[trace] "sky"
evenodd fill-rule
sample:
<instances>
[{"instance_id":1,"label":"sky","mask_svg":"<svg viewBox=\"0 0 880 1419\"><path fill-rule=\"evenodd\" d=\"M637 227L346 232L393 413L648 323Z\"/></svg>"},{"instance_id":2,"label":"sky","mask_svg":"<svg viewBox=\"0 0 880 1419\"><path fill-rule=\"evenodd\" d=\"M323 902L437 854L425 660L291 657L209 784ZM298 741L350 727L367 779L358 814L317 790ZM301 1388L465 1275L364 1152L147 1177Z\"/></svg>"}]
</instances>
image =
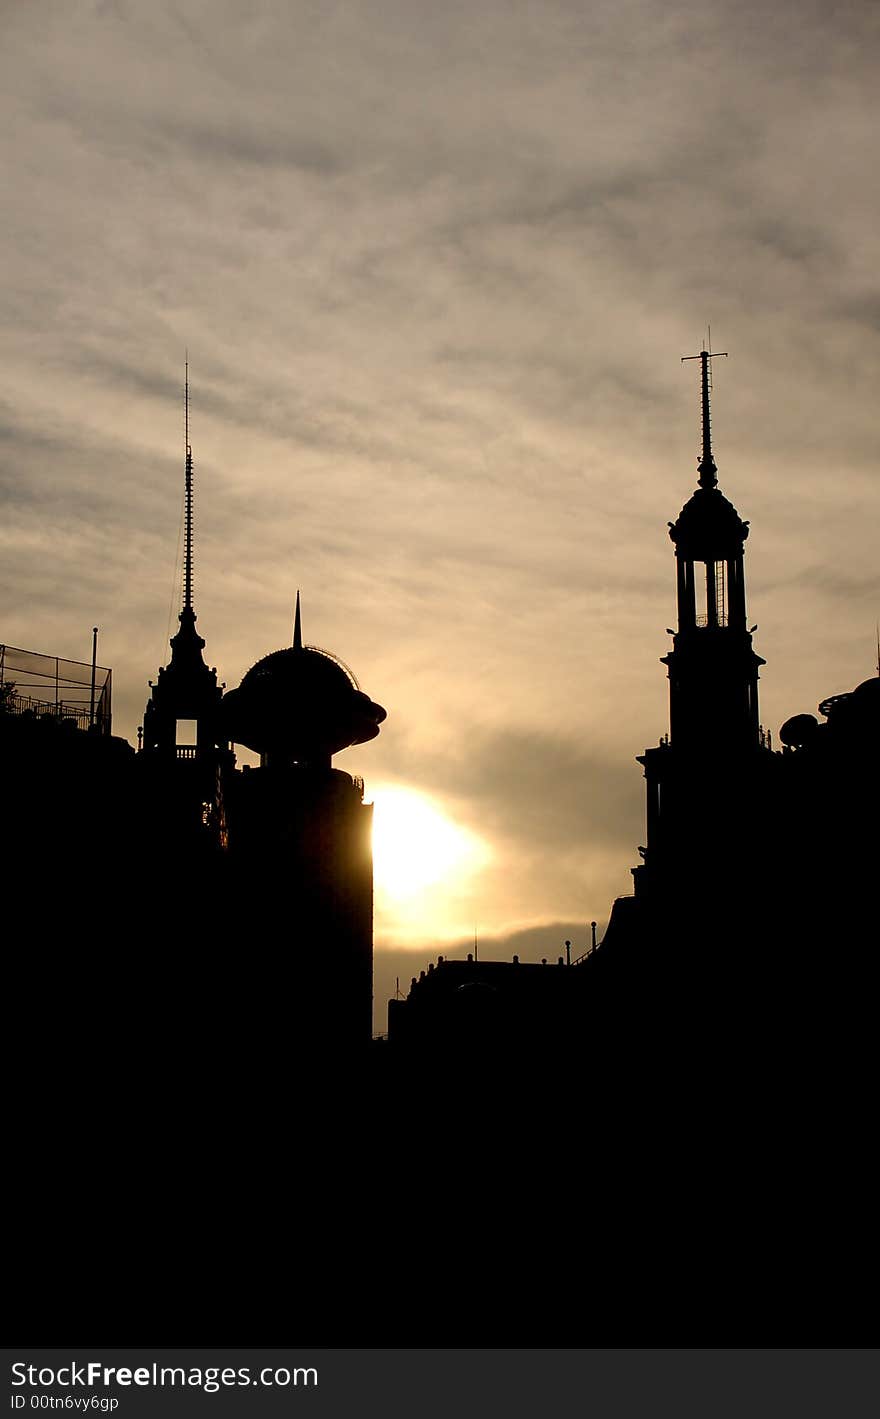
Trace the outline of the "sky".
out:
<instances>
[{"instance_id":1,"label":"sky","mask_svg":"<svg viewBox=\"0 0 880 1419\"><path fill-rule=\"evenodd\" d=\"M1 66L4 190L0 453L0 637L5 643L87 661L93 624L100 626L99 660L114 670L114 730L132 740L179 609L184 357L188 350L196 489L195 603L208 661L231 688L259 656L290 643L295 592L302 589L305 640L337 652L389 714L377 741L339 756L337 766L363 776L399 855L408 836L432 844L436 880L400 882L377 854L377 998L438 954L462 951L477 930L484 955L556 956L569 936L578 952L630 882L643 832L643 780L635 756L667 730L666 654L674 612L674 562L666 528L693 490L699 437L697 352L710 324L716 363L712 416L720 486L751 525L745 568L767 729L873 673L878 614L876 441L880 311L876 153L880 11L873 3L446 0L320 0L4 0Z\"/></svg>"}]
</instances>

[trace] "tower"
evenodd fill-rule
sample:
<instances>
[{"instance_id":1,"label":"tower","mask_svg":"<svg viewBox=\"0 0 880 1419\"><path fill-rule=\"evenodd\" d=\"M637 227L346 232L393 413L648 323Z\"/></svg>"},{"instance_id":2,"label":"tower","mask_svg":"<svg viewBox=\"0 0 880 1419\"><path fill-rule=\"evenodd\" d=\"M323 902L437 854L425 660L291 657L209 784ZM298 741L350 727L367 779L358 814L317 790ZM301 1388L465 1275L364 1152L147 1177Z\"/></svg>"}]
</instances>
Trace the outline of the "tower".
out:
<instances>
[{"instance_id":1,"label":"tower","mask_svg":"<svg viewBox=\"0 0 880 1419\"><path fill-rule=\"evenodd\" d=\"M223 735L260 753L260 766L235 774L228 798L228 853L242 929L256 947L271 952L278 975L289 1042L328 1058L344 1057L369 1044L372 1030L372 805L363 803L364 782L332 767L333 754L376 737L387 712L361 691L352 672L334 654L303 642L300 600L297 596L292 646L265 656L246 673L239 687L225 694L222 709Z\"/></svg>"},{"instance_id":2,"label":"tower","mask_svg":"<svg viewBox=\"0 0 880 1419\"><path fill-rule=\"evenodd\" d=\"M670 736L673 747L693 752L713 753L721 749L745 749L759 745L757 670L765 662L753 652L751 635L747 628L744 570L744 544L750 529L717 486L717 468L711 446L710 397L710 353L704 348L698 357L701 362L702 449L698 467L698 487L669 528L676 552L678 626L671 651L662 661L668 668L670 687Z\"/></svg>"},{"instance_id":3,"label":"tower","mask_svg":"<svg viewBox=\"0 0 880 1419\"><path fill-rule=\"evenodd\" d=\"M710 352L704 348L694 359L700 359L702 440L697 487L668 532L676 550L677 620L672 649L663 659L669 678L670 727L668 736L638 759L645 769L647 793L647 844L640 850L644 864L634 870L636 894L672 894L678 906L705 900L722 886L730 905L761 826L761 806L766 794L768 755L758 717L758 671L764 660L754 652L746 612L744 546L750 528L717 486L717 467L712 448L710 408Z\"/></svg>"},{"instance_id":4,"label":"tower","mask_svg":"<svg viewBox=\"0 0 880 1419\"><path fill-rule=\"evenodd\" d=\"M223 691L218 687L216 669L208 669L203 658L204 641L196 629L196 615L193 604L193 459L189 436L188 364L185 382L185 482L183 604L179 616L180 628L170 642L172 655L169 664L160 670L144 715L143 747L145 751L161 755L167 759L190 760L211 758L218 742L218 713Z\"/></svg>"},{"instance_id":5,"label":"tower","mask_svg":"<svg viewBox=\"0 0 880 1419\"><path fill-rule=\"evenodd\" d=\"M170 642L172 659L159 671L143 716L143 753L137 757L145 783L145 810L152 855L165 853L170 860L193 862L196 857L213 856L226 842L224 781L232 766L232 756L220 736L219 715L222 697L215 668L208 668L203 659L204 640L197 631L193 597L193 459L189 436L188 363L185 380L185 480L183 589L178 631Z\"/></svg>"}]
</instances>

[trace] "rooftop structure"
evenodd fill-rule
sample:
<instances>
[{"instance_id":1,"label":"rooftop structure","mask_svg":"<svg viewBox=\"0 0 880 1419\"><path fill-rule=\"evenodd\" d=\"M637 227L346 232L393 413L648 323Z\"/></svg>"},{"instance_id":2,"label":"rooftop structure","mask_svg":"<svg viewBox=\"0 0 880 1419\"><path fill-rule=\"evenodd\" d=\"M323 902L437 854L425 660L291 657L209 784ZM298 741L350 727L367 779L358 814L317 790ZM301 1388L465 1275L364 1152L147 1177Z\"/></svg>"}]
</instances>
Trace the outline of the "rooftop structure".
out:
<instances>
[{"instance_id":1,"label":"rooftop structure","mask_svg":"<svg viewBox=\"0 0 880 1419\"><path fill-rule=\"evenodd\" d=\"M217 723L222 691L218 685L216 668L209 669L203 658L205 642L196 629L197 618L193 603L194 521L193 458L189 437L189 385L187 364L185 382L184 506L184 548L182 608L179 614L179 629L170 642L171 656L169 664L159 670L156 683L151 682L151 696L145 710L143 730L144 750L185 758L209 756L221 742Z\"/></svg>"},{"instance_id":2,"label":"rooftop structure","mask_svg":"<svg viewBox=\"0 0 880 1419\"><path fill-rule=\"evenodd\" d=\"M297 593L292 647L263 656L245 675L238 689L229 692L223 700L223 720L228 738L260 753L267 765L304 764L329 767L333 755L347 747L376 738L387 711L363 693L350 669L331 652L303 643L300 597Z\"/></svg>"},{"instance_id":3,"label":"rooftop structure","mask_svg":"<svg viewBox=\"0 0 880 1419\"><path fill-rule=\"evenodd\" d=\"M110 735L112 723L112 671L106 667L0 644L0 713L37 719L52 718L72 725L79 729Z\"/></svg>"}]
</instances>

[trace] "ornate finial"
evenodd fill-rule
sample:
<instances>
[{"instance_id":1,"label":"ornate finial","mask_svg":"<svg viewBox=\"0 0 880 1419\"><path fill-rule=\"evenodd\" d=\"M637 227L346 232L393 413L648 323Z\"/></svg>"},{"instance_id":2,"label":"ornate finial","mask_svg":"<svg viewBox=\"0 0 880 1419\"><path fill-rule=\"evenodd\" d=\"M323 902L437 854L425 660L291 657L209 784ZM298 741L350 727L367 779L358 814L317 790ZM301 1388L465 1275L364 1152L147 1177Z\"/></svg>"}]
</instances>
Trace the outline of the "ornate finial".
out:
<instances>
[{"instance_id":1,"label":"ornate finial","mask_svg":"<svg viewBox=\"0 0 880 1419\"><path fill-rule=\"evenodd\" d=\"M297 589L293 641L293 650L303 650L301 619L300 592Z\"/></svg>"},{"instance_id":2,"label":"ornate finial","mask_svg":"<svg viewBox=\"0 0 880 1419\"><path fill-rule=\"evenodd\" d=\"M192 453L189 441L188 396L188 351L185 366L185 543L184 566L184 611L192 611L192 581L193 559L192 553L193 523L193 476Z\"/></svg>"},{"instance_id":3,"label":"ornate finial","mask_svg":"<svg viewBox=\"0 0 880 1419\"><path fill-rule=\"evenodd\" d=\"M700 487L713 489L717 484L717 466L713 456L711 444L710 395L711 384L710 361L717 356L727 356L727 352L711 352L711 334L709 338L710 347L707 351L705 341L699 356L681 357L682 361L700 358L701 364L702 426L702 449L698 467Z\"/></svg>"}]
</instances>

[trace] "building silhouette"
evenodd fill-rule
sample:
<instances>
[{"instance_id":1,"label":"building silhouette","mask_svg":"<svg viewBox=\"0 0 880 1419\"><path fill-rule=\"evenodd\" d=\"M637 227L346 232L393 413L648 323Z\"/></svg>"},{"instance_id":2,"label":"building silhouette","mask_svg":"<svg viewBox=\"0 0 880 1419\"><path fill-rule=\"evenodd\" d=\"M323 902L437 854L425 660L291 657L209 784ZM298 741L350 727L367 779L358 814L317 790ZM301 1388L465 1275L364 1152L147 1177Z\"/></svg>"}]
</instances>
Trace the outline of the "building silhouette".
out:
<instances>
[{"instance_id":1,"label":"building silhouette","mask_svg":"<svg viewBox=\"0 0 880 1419\"><path fill-rule=\"evenodd\" d=\"M143 1313L172 1324L199 1316L294 1317L316 1342L375 1343L568 1343L770 1341L853 1343L870 1324L853 1275L876 1206L870 1171L875 996L873 920L880 672L851 691L785 721L777 750L759 725L757 656L748 626L744 551L748 527L717 487L709 421L709 359L701 356L703 443L697 489L672 525L679 615L669 655L670 731L640 756L646 783L646 838L631 895L615 902L603 942L570 964L438 960L391 1006L388 1044L370 1050L372 878L364 785L333 766L334 755L375 737L385 716L336 656L304 642L298 595L291 645L260 659L227 694L205 662L193 599L193 459L187 439L184 590L178 630L146 706L141 753L110 733L109 699L63 714L61 694L24 706L12 656L3 660L0 731L6 953L16 1102L33 1128L26 1142L51 1184L41 1225L58 1216L88 1239L104 1225L119 1251L169 1258L139 1290ZM236 768L231 744L259 753L259 768ZM198 1254L201 1278L180 1272L180 1259ZM83 665L69 679L90 689Z\"/></svg>"},{"instance_id":2,"label":"building silhouette","mask_svg":"<svg viewBox=\"0 0 880 1419\"><path fill-rule=\"evenodd\" d=\"M784 723L777 749L759 722L757 656L747 615L744 548L749 528L717 487L709 424L709 359L701 359L703 439L696 490L671 526L679 615L666 665L670 698L669 730L639 757L646 787L646 834L630 895L614 902L603 940L570 964L441 960L415 977L406 998L390 1002L388 1044L378 1052L387 1098L411 1121L393 1164L452 1155L466 1176L464 1208L434 1208L418 1239L436 1239L431 1268L466 1235L481 1274L497 1277L493 1300L512 1335L524 1304L551 1297L554 1341L582 1344L613 1335L686 1336L709 1346L736 1337L850 1342L871 1324L849 1276L861 1266L876 1204L870 1123L874 1108L876 982L873 868L877 842L879 673L849 693L822 701L819 716L796 714ZM445 1199L461 1181L447 1175L435 1188Z\"/></svg>"},{"instance_id":3,"label":"building silhouette","mask_svg":"<svg viewBox=\"0 0 880 1419\"><path fill-rule=\"evenodd\" d=\"M364 782L332 767L332 756L348 746L367 742L376 736L387 712L361 691L350 669L328 651L303 643L300 599L297 595L292 647L266 655L245 674L239 687L226 693L221 710L224 733L260 754L261 766L234 773L227 786L229 868L238 898L248 918L253 918L253 903L273 880L283 884L285 908L279 949L287 961L286 973L293 994L309 1004L298 1026L322 1052L334 1054L369 1045L372 1033L372 964L373 898L371 833L372 805L364 803ZM275 936L275 922L265 926Z\"/></svg>"},{"instance_id":4,"label":"building silhouette","mask_svg":"<svg viewBox=\"0 0 880 1419\"><path fill-rule=\"evenodd\" d=\"M143 751L138 756L152 841L170 869L174 860L189 874L189 889L178 902L175 926L188 942L209 936L224 947L247 940L251 970L211 981L223 1014L231 1002L247 1008L239 1032L258 1052L279 1062L289 1050L336 1060L369 1046L372 1020L372 806L363 804L364 783L331 766L334 753L377 736L386 711L361 692L352 673L335 655L303 643L300 599L297 593L292 646L265 656L246 673L239 687L225 693L204 661L193 602L193 457L188 435L188 382L187 378L183 604L168 666L160 670L144 715ZM260 753L260 767L235 768L234 742Z\"/></svg>"},{"instance_id":5,"label":"building silhouette","mask_svg":"<svg viewBox=\"0 0 880 1419\"><path fill-rule=\"evenodd\" d=\"M203 654L206 643L197 630L193 596L194 560L194 515L193 456L189 438L189 388L187 371L185 387L185 459L183 592L178 631L170 640L171 658L167 666L160 668L145 708L138 759L149 840L147 854L153 861L164 856L167 871L186 862L190 870L204 872L207 878L179 904L178 915L205 913L222 885L216 881L217 855L227 844L225 790L235 762L221 725L222 687L218 685L216 668L207 668Z\"/></svg>"},{"instance_id":6,"label":"building silhouette","mask_svg":"<svg viewBox=\"0 0 880 1419\"><path fill-rule=\"evenodd\" d=\"M859 1016L852 983L867 981L862 914L865 893L853 887L853 863L876 850L877 715L880 675L821 703L819 715L796 714L783 725L777 749L760 724L759 668L747 611L745 549L750 527L720 490L711 434L709 351L700 360L702 442L696 488L669 529L676 575L677 623L665 665L669 683L669 731L639 756L646 785L646 833L632 895L615 901L603 941L574 961L549 965L442 959L414 978L408 997L390 1005L388 1054L496 1050L534 1058L550 1048L599 1050L626 1038L631 1059L650 1046L667 1058L701 1038L713 1056L739 1059L732 1041L745 1022L753 1035L750 1071L787 1049L808 1057L807 1034L834 999L836 1028ZM5 651L0 731L7 794L6 861L23 872L37 842L48 874L65 895L99 872L102 898L112 911L134 916L131 940L163 958L193 998L204 986L221 1021L243 1000L251 1023L237 1030L262 1054L282 1055L289 1043L330 1056L365 1047L371 1035L373 897L370 834L372 812L361 782L333 766L335 754L376 737L386 716L334 654L304 642L298 592L291 646L262 657L228 693L206 662L194 604L194 498L186 380L184 584L179 624L146 705L140 753L110 735L109 672L92 692L87 715L88 667L78 667L79 705L66 701L56 659L54 699L23 699ZM49 832L45 804L75 803L78 831ZM237 769L232 747L237 742L260 754L260 767ZM847 1029L841 1056L862 1048L865 1030ZM249 969L241 969L241 942L247 942Z\"/></svg>"},{"instance_id":7,"label":"building silhouette","mask_svg":"<svg viewBox=\"0 0 880 1419\"><path fill-rule=\"evenodd\" d=\"M639 757L646 779L646 838L641 865L634 869L635 903L616 902L605 938L609 944L626 933L622 918L660 910L678 931L733 943L740 932L757 861L766 859L766 844L761 842L775 794L776 774L770 739L760 725L758 693L759 669L765 662L755 653L747 620L744 548L750 528L719 488L711 438L710 397L710 353L700 353L702 440L696 489L668 530L675 549L677 621L672 650L662 659L669 679L669 733Z\"/></svg>"},{"instance_id":8,"label":"building silhouette","mask_svg":"<svg viewBox=\"0 0 880 1419\"><path fill-rule=\"evenodd\" d=\"M714 1055L722 1052L752 1075L796 1058L804 1074L829 1065L825 1051L819 1067L815 1033L821 1029L839 1064L849 1059L851 1079L860 1073L866 1039L861 1005L873 969L864 927L867 897L853 882L853 863L876 850L879 673L849 694L828 698L818 707L825 724L808 715L795 715L782 726L777 749L759 722L757 657L747 624L743 550L749 529L717 487L710 426L708 353L701 357L703 443L697 489L669 530L675 549L679 617L672 650L663 660L669 675L670 733L640 756L646 787L646 840L634 876L634 896L616 900L602 945L603 972L662 1002L669 1020L700 981L711 996L707 1017ZM732 1044L746 1027L754 1038L749 1061ZM692 1039L699 1025L682 1021L683 1040Z\"/></svg>"},{"instance_id":9,"label":"building silhouette","mask_svg":"<svg viewBox=\"0 0 880 1419\"><path fill-rule=\"evenodd\" d=\"M8 646L0 646L0 777L3 787L4 812L0 816L0 856L9 890L4 923L7 943L34 940L33 902L44 902L47 883L60 912L83 895L84 885L98 873L102 880L124 861L132 840L126 825L132 821L130 787L135 755L129 743L112 734L111 670L96 663L98 637L95 633L93 664Z\"/></svg>"},{"instance_id":10,"label":"building silhouette","mask_svg":"<svg viewBox=\"0 0 880 1419\"><path fill-rule=\"evenodd\" d=\"M702 350L700 360L702 442L696 488L669 529L675 557L677 619L672 648L663 658L669 681L669 731L638 757L646 780L646 833L631 895L615 900L602 942L575 961L529 970L514 962L441 961L413 980L408 997L389 1003L389 1053L427 1052L427 1040L448 1059L481 1051L532 1060L565 1055L574 1071L588 1065L605 1076L612 1059L618 1088L627 1075L638 1076L649 1094L687 1076L694 1086L757 1102L788 1070L797 1069L802 1089L825 1093L829 1079L846 1077L846 1093L855 1098L869 1068L866 1052L871 1033L865 1010L873 988L873 958L863 923L872 889L854 881L853 864L877 852L879 672L848 695L830 697L818 708L826 723L801 713L785 722L777 749L760 723L758 683L763 660L754 650L747 612L745 554L749 525L719 489L710 418L710 352ZM521 1009L526 977L535 1010ZM702 1080L695 1086L691 1066L700 1057Z\"/></svg>"},{"instance_id":11,"label":"building silhouette","mask_svg":"<svg viewBox=\"0 0 880 1419\"><path fill-rule=\"evenodd\" d=\"M255 1071L265 1078L286 1070L292 1052L339 1063L350 1053L368 1053L372 1032L372 806L364 803L364 783L332 766L334 754L375 737L387 712L361 691L351 671L332 653L304 643L298 592L292 646L262 658L227 695L205 658L194 602L194 474L187 375L182 605L167 664L150 683L138 751L110 734L110 672L100 670L89 716L89 666L3 647L0 708L0 759L5 789L4 860L12 878L32 875L35 864L63 903L80 901L90 885L104 915L125 933L109 967L101 952L67 958L58 978L58 1016L71 1004L69 971L77 970L117 1025L124 1016L127 1034L119 1049L168 1087L190 1073L194 1054L202 1053L229 1087ZM9 940L29 934L25 898L7 913ZM236 768L234 742L260 753L260 767ZM158 1018L167 1023L159 1059L152 1034ZM50 686L42 699L30 693L44 681ZM18 963L26 976L35 964L23 956ZM61 822L47 805L65 805ZM127 997L121 1017L116 992Z\"/></svg>"},{"instance_id":12,"label":"building silhouette","mask_svg":"<svg viewBox=\"0 0 880 1419\"><path fill-rule=\"evenodd\" d=\"M170 642L172 654L169 664L159 670L156 683L151 682L151 695L145 710L143 726L143 747L145 751L178 760L212 759L220 740L219 713L223 690L218 686L216 669L208 669L203 658L205 643L196 629L196 615L193 603L193 548L194 514L193 457L189 437L189 394L187 373L185 392L186 417L183 587L183 602L179 617L179 629Z\"/></svg>"}]
</instances>

